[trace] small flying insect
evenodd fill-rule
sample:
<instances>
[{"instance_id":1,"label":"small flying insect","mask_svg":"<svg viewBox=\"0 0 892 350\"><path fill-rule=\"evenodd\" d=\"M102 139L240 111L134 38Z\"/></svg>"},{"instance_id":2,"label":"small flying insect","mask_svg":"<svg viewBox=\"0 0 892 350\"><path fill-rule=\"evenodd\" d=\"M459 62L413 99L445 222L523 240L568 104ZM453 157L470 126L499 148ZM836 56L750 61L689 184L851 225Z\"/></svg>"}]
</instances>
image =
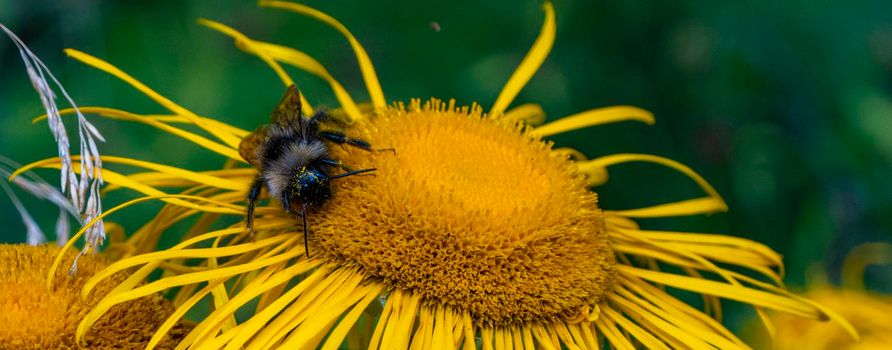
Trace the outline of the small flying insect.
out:
<instances>
[{"instance_id":1,"label":"small flying insect","mask_svg":"<svg viewBox=\"0 0 892 350\"><path fill-rule=\"evenodd\" d=\"M321 110L310 116L303 116L300 94L295 86L291 85L271 115L271 123L261 126L242 140L239 146L239 154L252 165L258 168L259 172L249 190L246 223L248 231L253 238L254 208L265 184L270 196L280 201L286 212L293 213L292 206L299 206L303 224L306 254L309 258L307 235L307 207L323 205L331 196L331 180L377 170L373 168L354 170L329 156L326 142L355 147L372 152L371 144L363 140L349 137L343 132L336 130L322 130L320 123L336 123L329 114ZM335 168L345 171L335 175L328 175Z\"/></svg>"}]
</instances>

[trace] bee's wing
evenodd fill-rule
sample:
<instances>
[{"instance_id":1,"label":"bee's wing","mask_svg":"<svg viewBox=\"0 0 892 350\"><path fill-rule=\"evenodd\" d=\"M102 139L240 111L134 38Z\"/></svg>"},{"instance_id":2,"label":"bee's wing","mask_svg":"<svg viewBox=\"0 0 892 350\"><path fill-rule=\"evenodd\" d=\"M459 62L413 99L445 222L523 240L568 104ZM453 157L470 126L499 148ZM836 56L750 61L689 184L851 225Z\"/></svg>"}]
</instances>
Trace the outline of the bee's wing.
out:
<instances>
[{"instance_id":1,"label":"bee's wing","mask_svg":"<svg viewBox=\"0 0 892 350\"><path fill-rule=\"evenodd\" d=\"M289 86L282 99L271 114L271 123L275 124L298 131L302 129L302 121L301 113L302 105L299 92L295 85Z\"/></svg>"},{"instance_id":2,"label":"bee's wing","mask_svg":"<svg viewBox=\"0 0 892 350\"><path fill-rule=\"evenodd\" d=\"M258 153L269 138L268 134L273 125L297 131L301 131L303 121L301 117L301 111L302 105L299 92L295 86L291 84L288 88L283 97L271 114L271 125L263 125L242 139L239 145L239 152L242 158L255 167L259 167L261 162L261 155Z\"/></svg>"},{"instance_id":3,"label":"bee's wing","mask_svg":"<svg viewBox=\"0 0 892 350\"><path fill-rule=\"evenodd\" d=\"M261 157L259 153L260 149L264 145L268 138L268 132L270 128L270 125L263 125L242 139L239 145L239 153L243 159L244 159L251 165L259 168L261 163Z\"/></svg>"}]
</instances>

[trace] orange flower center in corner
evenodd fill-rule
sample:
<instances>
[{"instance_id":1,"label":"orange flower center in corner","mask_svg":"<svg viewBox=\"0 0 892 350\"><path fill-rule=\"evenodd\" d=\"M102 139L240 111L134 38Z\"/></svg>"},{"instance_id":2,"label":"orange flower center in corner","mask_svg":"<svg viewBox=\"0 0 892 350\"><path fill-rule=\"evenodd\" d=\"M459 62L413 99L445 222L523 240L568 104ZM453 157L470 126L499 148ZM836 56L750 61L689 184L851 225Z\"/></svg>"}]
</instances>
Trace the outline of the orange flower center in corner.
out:
<instances>
[{"instance_id":1,"label":"orange flower center in corner","mask_svg":"<svg viewBox=\"0 0 892 350\"><path fill-rule=\"evenodd\" d=\"M551 154L550 145L532 136L515 123L503 119L484 116L478 108L459 108L434 100L423 106L416 100L407 108L390 108L351 128L350 133L362 136L376 148L394 148L395 152L382 151L368 152L347 147L331 147L334 156L353 168L376 167L375 174L335 180L334 196L323 209L309 216L312 239L330 258L355 265L392 286L470 313L477 322L497 324L572 317L600 301L610 288L614 274L615 257L609 246L595 193L590 192L572 162Z\"/></svg>"},{"instance_id":2,"label":"orange flower center in corner","mask_svg":"<svg viewBox=\"0 0 892 350\"><path fill-rule=\"evenodd\" d=\"M107 262L92 256L85 256L79 259L77 274L70 278L64 268L57 275L52 289L47 287L46 276L61 248L53 246L35 246L2 244L0 248L0 326L0 349L56 349L79 348L75 338L76 327L97 301L127 276L120 274L104 282L84 301L81 297L81 291L88 278L107 266ZM145 347L157 328L173 313L173 305L159 296L151 296L131 301L113 308L88 332L85 340L87 348L136 348ZM186 328L178 326L158 345L163 348L173 348L185 333ZM69 253L61 266L70 266L75 253Z\"/></svg>"}]
</instances>

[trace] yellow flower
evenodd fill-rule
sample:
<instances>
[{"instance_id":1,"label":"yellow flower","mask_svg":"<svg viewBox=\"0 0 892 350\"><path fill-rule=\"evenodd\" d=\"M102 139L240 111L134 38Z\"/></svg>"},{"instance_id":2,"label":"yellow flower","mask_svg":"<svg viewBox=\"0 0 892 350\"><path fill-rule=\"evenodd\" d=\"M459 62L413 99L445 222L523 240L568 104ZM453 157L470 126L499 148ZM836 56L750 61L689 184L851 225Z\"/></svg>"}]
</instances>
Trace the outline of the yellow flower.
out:
<instances>
[{"instance_id":1,"label":"yellow flower","mask_svg":"<svg viewBox=\"0 0 892 350\"><path fill-rule=\"evenodd\" d=\"M103 282L91 297L81 300L80 292L88 278L108 266L107 262L93 256L85 256L79 259L79 270L76 277L70 278L60 273L52 287L47 285L47 272L61 251L58 246L5 245L0 245L0 325L0 349L49 349L76 348L75 331L81 320L101 298L123 280L124 275L118 274ZM173 308L170 303L159 296L154 295L126 302L109 310L83 338L83 345L92 348L136 348L145 346L160 324L172 314ZM183 334L183 328L177 328L175 332L164 339L160 347L172 349ZM63 262L70 264L75 254L66 254Z\"/></svg>"},{"instance_id":2,"label":"yellow flower","mask_svg":"<svg viewBox=\"0 0 892 350\"><path fill-rule=\"evenodd\" d=\"M892 349L892 297L865 290L863 283L863 273L865 266L873 264L892 264L892 246L888 243L872 243L859 246L852 250L843 265L842 279L843 287L835 287L828 284L823 274L818 274L817 279L807 289L805 295L811 299L837 311L851 323L860 335L860 341L854 339L841 328L833 324L821 323L810 320L792 317L783 314L773 315L771 319L778 331L773 342L778 350L795 349ZM758 339L766 347L772 345L772 339Z\"/></svg>"},{"instance_id":3,"label":"yellow flower","mask_svg":"<svg viewBox=\"0 0 892 350\"><path fill-rule=\"evenodd\" d=\"M622 106L591 110L540 125L545 115L537 105L509 106L549 53L555 36L555 14L551 3L544 4L545 20L541 33L490 109L463 107L439 100L387 103L367 53L349 31L331 16L300 4L265 0L260 6L289 10L318 19L341 32L353 46L371 98L371 107L363 110L319 62L295 49L253 40L223 24L203 19L202 24L234 38L237 46L267 63L287 86L295 84L279 63L295 66L327 80L342 107L336 114L352 125L347 132L395 152L370 152L332 146L333 155L353 167L377 167L373 176L355 176L334 182L332 199L309 215L311 257L305 256L302 225L275 204L257 209L256 240L249 240L243 222L210 231L221 215L244 217L246 192L257 171L243 166L237 146L249 132L196 114L166 98L107 62L78 51L68 50L69 56L120 78L170 111L171 115L142 115L102 107L83 107L82 112L142 123L181 137L226 158L230 166L214 171L194 171L122 157L103 157L103 178L115 189L128 188L146 195L108 211L105 216L142 201L161 200L168 204L127 240L133 250L87 283L83 293L91 295L95 284L125 269L138 268L87 315L78 331L80 339L109 308L133 298L172 289L177 310L156 334L150 347L187 312L207 297L213 308L182 341L180 348L336 348L405 349L410 348L559 349L593 349L605 344L622 349L637 347L747 348L745 344L721 324L721 298L765 308L814 319L844 321L826 308L786 291L782 286L782 263L779 254L756 242L728 236L643 230L632 219L705 214L727 209L717 192L693 170L673 160L645 154L619 154L589 159L575 150L556 148L541 138L585 127L621 121L653 122L653 115L638 108ZM628 210L600 210L593 187L605 183L609 166L631 162L651 162L688 175L705 193L704 197ZM158 237L172 225L197 216L197 221L179 245L153 253ZM677 299L667 288L703 295L704 312ZM147 171L125 176L110 169L112 164L138 166ZM137 284L159 268L164 276L143 286ZM50 159L24 167L57 167L58 160ZM200 135L179 126L194 127L210 136ZM308 100L303 100L304 112L313 113Z\"/></svg>"}]
</instances>

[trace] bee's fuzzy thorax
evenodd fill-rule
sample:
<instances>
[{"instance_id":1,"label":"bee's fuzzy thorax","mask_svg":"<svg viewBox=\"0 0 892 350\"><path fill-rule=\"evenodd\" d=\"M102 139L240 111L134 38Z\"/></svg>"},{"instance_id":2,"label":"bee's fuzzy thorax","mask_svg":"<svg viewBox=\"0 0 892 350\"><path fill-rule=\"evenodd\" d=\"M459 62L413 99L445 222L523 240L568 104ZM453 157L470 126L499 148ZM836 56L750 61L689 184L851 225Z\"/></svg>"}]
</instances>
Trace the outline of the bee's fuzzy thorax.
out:
<instances>
[{"instance_id":1,"label":"bee's fuzzy thorax","mask_svg":"<svg viewBox=\"0 0 892 350\"><path fill-rule=\"evenodd\" d=\"M296 170L308 165L309 160L318 159L326 154L326 147L320 140L312 140L308 142L304 141L287 145L285 150L281 151L281 155L276 159L269 159L264 163L263 176L267 184L270 193L277 196L284 193Z\"/></svg>"}]
</instances>

